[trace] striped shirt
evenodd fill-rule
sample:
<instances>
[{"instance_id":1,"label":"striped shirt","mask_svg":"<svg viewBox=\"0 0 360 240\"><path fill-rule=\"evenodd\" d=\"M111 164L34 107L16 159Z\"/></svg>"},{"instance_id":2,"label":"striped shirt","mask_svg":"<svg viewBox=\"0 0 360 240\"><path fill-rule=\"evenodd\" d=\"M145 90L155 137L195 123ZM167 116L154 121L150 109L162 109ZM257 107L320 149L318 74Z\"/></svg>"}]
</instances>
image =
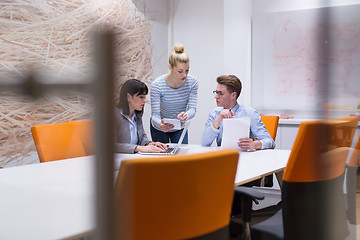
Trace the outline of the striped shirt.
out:
<instances>
[{"instance_id":1,"label":"striped shirt","mask_svg":"<svg viewBox=\"0 0 360 240\"><path fill-rule=\"evenodd\" d=\"M171 118L176 119L178 114L181 112L185 112L187 115L189 120L195 116L196 112L197 97L198 87L198 82L196 78L192 76L188 75L183 85L179 88L175 89L170 87L167 83L165 78L166 74L155 79L150 88L151 105L152 113L152 124L154 128L161 131L160 126L161 119L166 118ZM175 129L170 131L176 131Z\"/></svg>"}]
</instances>

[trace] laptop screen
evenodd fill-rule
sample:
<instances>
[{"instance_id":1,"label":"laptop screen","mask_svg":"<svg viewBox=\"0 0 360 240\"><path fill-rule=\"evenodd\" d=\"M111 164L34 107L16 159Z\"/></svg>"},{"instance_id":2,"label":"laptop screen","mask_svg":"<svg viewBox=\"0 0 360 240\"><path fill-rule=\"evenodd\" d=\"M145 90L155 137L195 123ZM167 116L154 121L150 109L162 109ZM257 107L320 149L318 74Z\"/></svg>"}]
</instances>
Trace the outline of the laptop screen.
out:
<instances>
[{"instance_id":1,"label":"laptop screen","mask_svg":"<svg viewBox=\"0 0 360 240\"><path fill-rule=\"evenodd\" d=\"M184 125L183 131L176 146L176 150L180 147L182 143L188 129L188 128L190 121L186 121L188 122L185 122L185 127Z\"/></svg>"}]
</instances>

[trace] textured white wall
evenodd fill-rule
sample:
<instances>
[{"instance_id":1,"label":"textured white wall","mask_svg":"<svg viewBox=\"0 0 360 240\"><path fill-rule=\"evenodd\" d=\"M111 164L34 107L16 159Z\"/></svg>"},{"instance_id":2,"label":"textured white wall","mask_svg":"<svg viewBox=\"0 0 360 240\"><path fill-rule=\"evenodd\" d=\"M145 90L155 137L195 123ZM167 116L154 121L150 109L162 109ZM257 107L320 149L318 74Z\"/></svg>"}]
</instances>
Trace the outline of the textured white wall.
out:
<instances>
[{"instance_id":1,"label":"textured white wall","mask_svg":"<svg viewBox=\"0 0 360 240\"><path fill-rule=\"evenodd\" d=\"M158 76L167 72L168 70L168 48L167 50L168 42L168 28L169 16L168 11L169 5L169 1L165 0L133 0L133 2L139 10L143 12L143 13L149 21L151 26L151 39L153 48L152 49L152 64L153 70L152 79L154 79ZM150 126L151 108L150 104L146 104L144 109L143 122L145 131L150 139L151 136L150 133ZM150 97L148 94L148 100Z\"/></svg>"}]
</instances>

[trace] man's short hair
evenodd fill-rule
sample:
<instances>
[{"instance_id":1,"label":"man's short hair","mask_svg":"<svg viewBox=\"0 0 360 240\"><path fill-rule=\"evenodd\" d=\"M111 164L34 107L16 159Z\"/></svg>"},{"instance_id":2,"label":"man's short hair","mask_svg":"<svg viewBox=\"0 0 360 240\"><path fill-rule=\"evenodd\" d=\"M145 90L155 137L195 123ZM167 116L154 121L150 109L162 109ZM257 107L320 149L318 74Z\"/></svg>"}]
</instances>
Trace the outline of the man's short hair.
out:
<instances>
[{"instance_id":1,"label":"man's short hair","mask_svg":"<svg viewBox=\"0 0 360 240\"><path fill-rule=\"evenodd\" d=\"M242 84L239 78L234 75L223 75L216 78L218 84L220 84L225 85L227 89L230 93L235 92L237 93L236 99L238 98L241 92L242 88Z\"/></svg>"}]
</instances>

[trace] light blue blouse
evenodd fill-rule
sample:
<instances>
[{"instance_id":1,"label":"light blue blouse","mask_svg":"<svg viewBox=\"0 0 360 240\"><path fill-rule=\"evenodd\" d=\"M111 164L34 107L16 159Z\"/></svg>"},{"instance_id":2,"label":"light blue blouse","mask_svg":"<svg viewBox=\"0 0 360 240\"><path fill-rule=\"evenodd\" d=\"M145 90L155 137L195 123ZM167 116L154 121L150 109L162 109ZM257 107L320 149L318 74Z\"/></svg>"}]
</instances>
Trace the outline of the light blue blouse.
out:
<instances>
[{"instance_id":1,"label":"light blue blouse","mask_svg":"<svg viewBox=\"0 0 360 240\"><path fill-rule=\"evenodd\" d=\"M120 108L120 112L129 122L130 135L131 139L130 144L132 144L136 145L138 142L137 128L135 115L136 115L135 113L133 114L131 120L129 116L123 113L121 109Z\"/></svg>"}]
</instances>

